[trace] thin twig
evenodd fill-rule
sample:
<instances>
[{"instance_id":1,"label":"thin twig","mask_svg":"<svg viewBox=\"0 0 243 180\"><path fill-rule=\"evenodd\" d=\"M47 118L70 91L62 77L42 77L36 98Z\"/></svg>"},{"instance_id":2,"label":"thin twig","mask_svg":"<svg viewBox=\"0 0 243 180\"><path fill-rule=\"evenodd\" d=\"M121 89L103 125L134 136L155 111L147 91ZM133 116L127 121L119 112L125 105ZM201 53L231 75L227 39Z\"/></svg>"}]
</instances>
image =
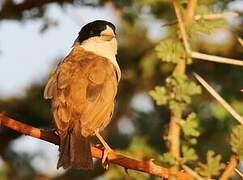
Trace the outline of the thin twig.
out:
<instances>
[{"instance_id":1,"label":"thin twig","mask_svg":"<svg viewBox=\"0 0 243 180\"><path fill-rule=\"evenodd\" d=\"M185 165L182 165L182 168L189 174L197 180L204 180L204 178L203 178L199 175L193 170L189 167Z\"/></svg>"},{"instance_id":2,"label":"thin twig","mask_svg":"<svg viewBox=\"0 0 243 180\"><path fill-rule=\"evenodd\" d=\"M179 23L179 27L182 35L183 43L187 53L190 54L191 50L188 40L187 34L185 28L182 17L180 11L179 5L177 0L173 0L173 4L175 11L177 19Z\"/></svg>"},{"instance_id":3,"label":"thin twig","mask_svg":"<svg viewBox=\"0 0 243 180\"><path fill-rule=\"evenodd\" d=\"M236 168L235 167L235 171L243 180L243 173L241 171Z\"/></svg>"},{"instance_id":4,"label":"thin twig","mask_svg":"<svg viewBox=\"0 0 243 180\"><path fill-rule=\"evenodd\" d=\"M233 154L230 158L230 159L226 167L225 168L225 169L219 180L228 180L230 177L231 176L234 174L234 171L236 167L238 162L236 156L234 155Z\"/></svg>"},{"instance_id":5,"label":"thin twig","mask_svg":"<svg viewBox=\"0 0 243 180\"><path fill-rule=\"evenodd\" d=\"M237 39L241 46L243 46L243 39L239 37Z\"/></svg>"},{"instance_id":6,"label":"thin twig","mask_svg":"<svg viewBox=\"0 0 243 180\"><path fill-rule=\"evenodd\" d=\"M243 61L230 58L227 58L218 56L210 55L202 53L196 52L191 52L191 57L196 59L209 61L214 62L228 64L240 66L243 66Z\"/></svg>"},{"instance_id":7,"label":"thin twig","mask_svg":"<svg viewBox=\"0 0 243 180\"><path fill-rule=\"evenodd\" d=\"M179 23L179 27L181 32L184 46L188 55L189 55L193 58L214 62L221 63L230 64L234 65L243 66L243 61L234 59L217 56L204 54L202 53L192 51L189 43L188 38L185 27L184 22L183 22L179 7L178 1L177 0L173 0L173 3L176 15L177 18Z\"/></svg>"},{"instance_id":8,"label":"thin twig","mask_svg":"<svg viewBox=\"0 0 243 180\"><path fill-rule=\"evenodd\" d=\"M197 74L195 73L193 73L194 76L205 88L221 105L237 120L238 120L239 123L243 124L243 118L228 104L214 89L201 77Z\"/></svg>"},{"instance_id":9,"label":"thin twig","mask_svg":"<svg viewBox=\"0 0 243 180\"><path fill-rule=\"evenodd\" d=\"M208 20L222 19L227 18L233 18L239 16L239 13L233 12L225 12L221 13L209 14L200 15L196 15L194 19L197 20L203 19Z\"/></svg>"},{"instance_id":10,"label":"thin twig","mask_svg":"<svg viewBox=\"0 0 243 180\"><path fill-rule=\"evenodd\" d=\"M167 178L169 177L170 171L166 168L156 165L152 160L148 161L139 161L122 155L117 153L109 153L108 156L108 161L111 163L124 167L124 168L144 172L151 175L160 177ZM59 145L59 136L53 131L40 130L40 129L31 126L15 120L4 115L0 113L0 124L18 132L27 135L58 145ZM100 149L96 147L92 146L92 150L91 148L93 158L102 159L103 154L103 150ZM184 172L179 172L177 175L177 179L180 180L192 180L191 176Z\"/></svg>"},{"instance_id":11,"label":"thin twig","mask_svg":"<svg viewBox=\"0 0 243 180\"><path fill-rule=\"evenodd\" d=\"M218 19L231 18L238 17L239 15L239 13L233 12L223 12L223 13L207 14L200 15L196 15L194 16L194 20L198 21L199 20L203 19L208 20L213 20ZM171 26L176 24L179 22L176 20L173 21L168 23L163 24L162 27L169 26Z\"/></svg>"}]
</instances>

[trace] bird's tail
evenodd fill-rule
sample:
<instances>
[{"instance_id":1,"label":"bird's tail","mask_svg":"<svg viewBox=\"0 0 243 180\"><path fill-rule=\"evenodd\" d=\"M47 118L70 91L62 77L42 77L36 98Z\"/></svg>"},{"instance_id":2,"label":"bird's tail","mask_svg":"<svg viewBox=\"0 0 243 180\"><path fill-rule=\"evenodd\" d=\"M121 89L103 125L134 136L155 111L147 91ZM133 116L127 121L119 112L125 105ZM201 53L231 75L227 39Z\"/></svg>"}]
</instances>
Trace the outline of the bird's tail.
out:
<instances>
[{"instance_id":1,"label":"bird's tail","mask_svg":"<svg viewBox=\"0 0 243 180\"><path fill-rule=\"evenodd\" d=\"M76 169L81 169L86 170L93 169L93 164L91 152L90 137L85 137L81 136L81 134L79 130L75 130L78 129L74 127L73 130L64 134L60 134L59 158L57 166L57 169L61 167L66 168L70 167Z\"/></svg>"}]
</instances>

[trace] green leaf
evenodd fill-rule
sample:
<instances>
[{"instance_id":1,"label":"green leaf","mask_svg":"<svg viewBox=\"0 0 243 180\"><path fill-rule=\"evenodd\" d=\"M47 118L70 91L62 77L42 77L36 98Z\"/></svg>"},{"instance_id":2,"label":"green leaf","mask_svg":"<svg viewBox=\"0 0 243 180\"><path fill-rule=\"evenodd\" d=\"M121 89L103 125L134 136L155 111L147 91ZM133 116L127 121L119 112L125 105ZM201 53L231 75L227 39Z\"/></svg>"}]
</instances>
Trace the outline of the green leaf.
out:
<instances>
[{"instance_id":1,"label":"green leaf","mask_svg":"<svg viewBox=\"0 0 243 180\"><path fill-rule=\"evenodd\" d=\"M170 100L169 103L169 108L172 109L173 109L174 115L180 117L182 112L185 110L187 105L186 104L186 103L175 101L177 100Z\"/></svg>"},{"instance_id":2,"label":"green leaf","mask_svg":"<svg viewBox=\"0 0 243 180\"><path fill-rule=\"evenodd\" d=\"M221 163L221 159L222 159L221 155L215 155L215 152L211 150L210 149L207 153L207 162L205 164L201 163L197 164L200 166L196 168L196 171L201 175L207 178L211 178L211 177L219 175L221 170L224 169L225 165L224 163Z\"/></svg>"},{"instance_id":3,"label":"green leaf","mask_svg":"<svg viewBox=\"0 0 243 180\"><path fill-rule=\"evenodd\" d=\"M190 144L194 145L197 144L197 139L195 138L189 138L189 140L188 140Z\"/></svg>"},{"instance_id":4,"label":"green leaf","mask_svg":"<svg viewBox=\"0 0 243 180\"><path fill-rule=\"evenodd\" d=\"M156 86L155 89L150 91L149 93L151 97L155 100L157 105L164 105L166 104L168 99L167 100L166 91L164 87Z\"/></svg>"},{"instance_id":5,"label":"green leaf","mask_svg":"<svg viewBox=\"0 0 243 180\"><path fill-rule=\"evenodd\" d=\"M182 148L182 157L181 162L182 164L186 163L190 161L195 161L199 158L198 157L196 153L195 149L189 147L185 145L183 145Z\"/></svg>"},{"instance_id":6,"label":"green leaf","mask_svg":"<svg viewBox=\"0 0 243 180\"><path fill-rule=\"evenodd\" d=\"M158 58L165 62L178 63L178 61L181 59L179 58L185 57L185 51L183 47L182 43L176 40L171 39L167 39L160 42L155 49L157 53Z\"/></svg>"},{"instance_id":7,"label":"green leaf","mask_svg":"<svg viewBox=\"0 0 243 180\"><path fill-rule=\"evenodd\" d=\"M199 86L194 82L188 79L186 75L180 75L176 74L171 76L166 79L166 85L164 86L156 86L154 90L150 91L149 93L156 102L157 105L162 105L169 104L170 109L173 109L174 112L179 115L184 111L187 105L191 103L191 96L202 93L201 92L201 87Z\"/></svg>"},{"instance_id":8,"label":"green leaf","mask_svg":"<svg viewBox=\"0 0 243 180\"><path fill-rule=\"evenodd\" d=\"M243 137L242 139L243 135L243 126L241 125L236 125L238 126L234 127L230 136L230 144L233 152L237 154L238 155L240 160L243 160Z\"/></svg>"},{"instance_id":9,"label":"green leaf","mask_svg":"<svg viewBox=\"0 0 243 180\"><path fill-rule=\"evenodd\" d=\"M188 32L190 35L191 36L195 35L199 33L207 34L211 34L215 29L220 28L226 27L226 25L227 25L225 21L221 19L215 20L209 20L201 19L197 21L196 21L189 26L187 28Z\"/></svg>"},{"instance_id":10,"label":"green leaf","mask_svg":"<svg viewBox=\"0 0 243 180\"><path fill-rule=\"evenodd\" d=\"M188 136L197 137L201 134L200 133L198 129L199 128L198 121L196 114L197 113L191 113L186 119L185 121L181 121L183 122L181 126L182 128L182 130L185 136Z\"/></svg>"},{"instance_id":11,"label":"green leaf","mask_svg":"<svg viewBox=\"0 0 243 180\"><path fill-rule=\"evenodd\" d=\"M222 28L227 26L227 24L225 20L224 19L220 19L210 20L201 19L196 21L195 21L189 26L187 26L187 29L190 36L192 36L199 33L211 34L216 28ZM199 5L196 10L196 15L203 15L208 14L212 14L215 13L211 11L208 7L209 6L203 5Z\"/></svg>"},{"instance_id":12,"label":"green leaf","mask_svg":"<svg viewBox=\"0 0 243 180\"><path fill-rule=\"evenodd\" d=\"M170 91L170 97L175 100L179 102L182 102L187 104L191 103L191 96L202 93L201 92L201 87L197 85L194 81L189 80L186 75L180 75L176 74L166 79L166 88L169 93Z\"/></svg>"},{"instance_id":13,"label":"green leaf","mask_svg":"<svg viewBox=\"0 0 243 180\"><path fill-rule=\"evenodd\" d=\"M166 152L168 153L164 153L161 157L160 155L159 160L166 164L171 165L175 165L176 161L172 154L170 152Z\"/></svg>"}]
</instances>

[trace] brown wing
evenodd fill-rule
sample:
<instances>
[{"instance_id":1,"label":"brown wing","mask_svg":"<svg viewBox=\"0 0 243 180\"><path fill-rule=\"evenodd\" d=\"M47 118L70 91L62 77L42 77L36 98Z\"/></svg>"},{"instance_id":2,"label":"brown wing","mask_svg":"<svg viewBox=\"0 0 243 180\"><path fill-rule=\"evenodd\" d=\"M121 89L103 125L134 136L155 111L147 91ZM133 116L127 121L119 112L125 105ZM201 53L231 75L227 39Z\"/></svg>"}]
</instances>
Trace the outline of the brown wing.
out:
<instances>
[{"instance_id":1,"label":"brown wing","mask_svg":"<svg viewBox=\"0 0 243 180\"><path fill-rule=\"evenodd\" d=\"M45 89L44 98L48 99L52 99L53 105L53 111L54 117L57 127L60 131L65 131L69 128L73 128L74 123L80 122L82 136L87 136L92 135L97 128L103 129L109 122L113 111L115 97L117 92L117 80L115 67L105 58L84 50L79 47L75 47L68 57L64 59L62 63L60 63L55 73L49 80Z\"/></svg>"}]
</instances>

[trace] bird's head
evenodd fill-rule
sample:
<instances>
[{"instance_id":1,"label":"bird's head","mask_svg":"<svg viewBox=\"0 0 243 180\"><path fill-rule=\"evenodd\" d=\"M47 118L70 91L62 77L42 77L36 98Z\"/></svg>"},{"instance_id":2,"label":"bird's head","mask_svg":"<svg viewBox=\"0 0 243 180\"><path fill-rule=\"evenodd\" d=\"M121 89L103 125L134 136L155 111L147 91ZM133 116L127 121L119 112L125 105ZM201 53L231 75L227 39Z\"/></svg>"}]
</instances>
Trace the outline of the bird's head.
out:
<instances>
[{"instance_id":1,"label":"bird's head","mask_svg":"<svg viewBox=\"0 0 243 180\"><path fill-rule=\"evenodd\" d=\"M97 20L92 22L91 22L82 27L78 37L75 41L74 45L81 45L85 50L93 52L99 55L107 58L115 62L116 61L117 47L117 42L116 37L115 26L110 22L102 20Z\"/></svg>"},{"instance_id":2,"label":"bird's head","mask_svg":"<svg viewBox=\"0 0 243 180\"><path fill-rule=\"evenodd\" d=\"M94 37L98 37L103 40L106 41L110 41L114 38L115 38L116 33L115 30L115 26L110 22L102 20L97 20L92 22L91 22L82 27L81 32L80 30L79 35L76 41L77 42L78 42L81 44L85 41L89 39L90 38Z\"/></svg>"}]
</instances>

